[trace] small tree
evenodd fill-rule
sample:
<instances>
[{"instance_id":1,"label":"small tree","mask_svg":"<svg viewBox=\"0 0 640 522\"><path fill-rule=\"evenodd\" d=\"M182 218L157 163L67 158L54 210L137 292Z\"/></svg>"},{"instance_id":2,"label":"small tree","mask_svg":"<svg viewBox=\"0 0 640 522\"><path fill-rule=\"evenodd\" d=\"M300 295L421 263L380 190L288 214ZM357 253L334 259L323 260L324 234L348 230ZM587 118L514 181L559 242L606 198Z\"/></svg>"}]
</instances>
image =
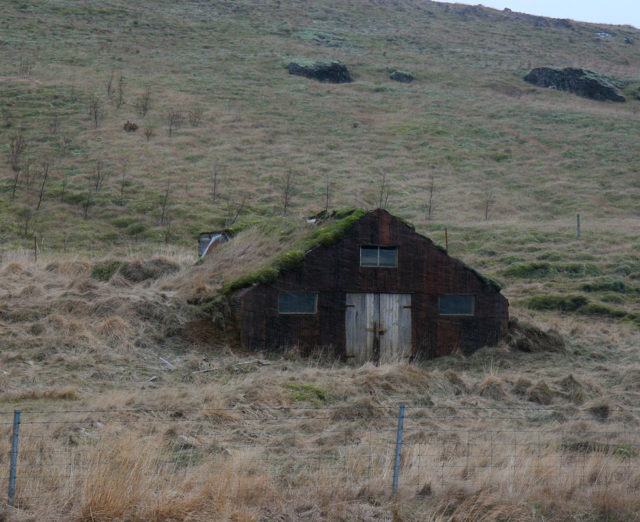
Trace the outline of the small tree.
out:
<instances>
[{"instance_id":1,"label":"small tree","mask_svg":"<svg viewBox=\"0 0 640 522\"><path fill-rule=\"evenodd\" d=\"M211 192L212 200L215 204L218 194L219 171L221 169L214 162L212 176L211 175L212 190Z\"/></svg>"},{"instance_id":2,"label":"small tree","mask_svg":"<svg viewBox=\"0 0 640 522\"><path fill-rule=\"evenodd\" d=\"M116 97L116 107L119 109L124 103L124 78L121 74L118 81L118 83Z\"/></svg>"},{"instance_id":3,"label":"small tree","mask_svg":"<svg viewBox=\"0 0 640 522\"><path fill-rule=\"evenodd\" d=\"M23 237L28 237L30 234L30 226L34 217L34 209L30 205L26 204L21 206L18 210L16 214L20 221L20 232Z\"/></svg>"},{"instance_id":4,"label":"small tree","mask_svg":"<svg viewBox=\"0 0 640 522\"><path fill-rule=\"evenodd\" d=\"M381 176L379 193L378 204L378 208L386 208L389 196L389 190L386 175L386 171L383 171Z\"/></svg>"},{"instance_id":5,"label":"small tree","mask_svg":"<svg viewBox=\"0 0 640 522\"><path fill-rule=\"evenodd\" d=\"M107 172L104 166L104 162L101 160L97 160L94 168L93 181L94 189L96 193L101 189L107 176Z\"/></svg>"},{"instance_id":6,"label":"small tree","mask_svg":"<svg viewBox=\"0 0 640 522\"><path fill-rule=\"evenodd\" d=\"M126 177L128 169L128 165L126 161L123 160L121 164L121 169L120 192L120 198L119 205L124 207L124 193L127 182Z\"/></svg>"},{"instance_id":7,"label":"small tree","mask_svg":"<svg viewBox=\"0 0 640 522\"><path fill-rule=\"evenodd\" d=\"M167 114L168 134L170 138L172 135L174 130L177 130L182 124L183 120L183 116L181 111L175 109L171 109Z\"/></svg>"},{"instance_id":8,"label":"small tree","mask_svg":"<svg viewBox=\"0 0 640 522\"><path fill-rule=\"evenodd\" d=\"M283 201L283 216L286 216L288 208L290 204L293 186L293 173L290 169L284 174L283 179L282 197Z\"/></svg>"},{"instance_id":9,"label":"small tree","mask_svg":"<svg viewBox=\"0 0 640 522\"><path fill-rule=\"evenodd\" d=\"M324 208L325 214L328 213L330 206L330 201L332 189L332 184L329 176L328 173L326 177L325 194L325 206Z\"/></svg>"},{"instance_id":10,"label":"small tree","mask_svg":"<svg viewBox=\"0 0 640 522\"><path fill-rule=\"evenodd\" d=\"M203 113L204 113L203 109L195 107L189 110L187 114L188 120L191 126L195 127L199 126L202 120Z\"/></svg>"},{"instance_id":11,"label":"small tree","mask_svg":"<svg viewBox=\"0 0 640 522\"><path fill-rule=\"evenodd\" d=\"M151 104L151 94L150 87L147 86L142 94L136 99L135 106L137 112L140 116L144 118L148 112L150 108Z\"/></svg>"},{"instance_id":12,"label":"small tree","mask_svg":"<svg viewBox=\"0 0 640 522\"><path fill-rule=\"evenodd\" d=\"M225 229L233 226L242 212L245 206L247 197L245 195L239 203L237 203L232 199L228 202L225 221Z\"/></svg>"},{"instance_id":13,"label":"small tree","mask_svg":"<svg viewBox=\"0 0 640 522\"><path fill-rule=\"evenodd\" d=\"M94 95L89 102L89 112L90 118L94 124L94 128L98 129L100 119L102 118L102 106L99 98Z\"/></svg>"},{"instance_id":14,"label":"small tree","mask_svg":"<svg viewBox=\"0 0 640 522\"><path fill-rule=\"evenodd\" d=\"M58 141L58 151L59 157L66 157L68 153L72 140L70 136L64 136L59 140Z\"/></svg>"},{"instance_id":15,"label":"small tree","mask_svg":"<svg viewBox=\"0 0 640 522\"><path fill-rule=\"evenodd\" d=\"M20 58L19 67L20 75L26 78L30 76L32 72L34 64L31 60L27 58L22 57Z\"/></svg>"},{"instance_id":16,"label":"small tree","mask_svg":"<svg viewBox=\"0 0 640 522\"><path fill-rule=\"evenodd\" d=\"M170 180L167 179L166 189L161 199L160 204L161 208L160 225L163 226L165 225L168 218L168 210L167 212L168 207L169 199L171 188Z\"/></svg>"},{"instance_id":17,"label":"small tree","mask_svg":"<svg viewBox=\"0 0 640 522\"><path fill-rule=\"evenodd\" d=\"M40 187L39 192L38 199L35 210L37 211L39 210L44 196L46 183L49 176L49 170L50 166L48 162L44 162L42 165L42 171Z\"/></svg>"},{"instance_id":18,"label":"small tree","mask_svg":"<svg viewBox=\"0 0 640 522\"><path fill-rule=\"evenodd\" d=\"M108 98L111 98L113 94L113 82L115 73L116 72L112 69L109 76L106 81L105 83L106 87L106 93Z\"/></svg>"},{"instance_id":19,"label":"small tree","mask_svg":"<svg viewBox=\"0 0 640 522\"><path fill-rule=\"evenodd\" d=\"M487 221L489 215L490 207L495 201L494 195L492 191L488 188L485 193L484 213L485 221Z\"/></svg>"},{"instance_id":20,"label":"small tree","mask_svg":"<svg viewBox=\"0 0 640 522\"><path fill-rule=\"evenodd\" d=\"M429 182L427 200L426 208L427 212L427 219L430 220L432 216L433 206L433 197L435 190L435 180L433 175L432 175Z\"/></svg>"},{"instance_id":21,"label":"small tree","mask_svg":"<svg viewBox=\"0 0 640 522\"><path fill-rule=\"evenodd\" d=\"M9 162L11 167L14 172L19 172L21 168L22 159L27 149L27 142L20 130L16 135L12 136L10 140L10 145Z\"/></svg>"},{"instance_id":22,"label":"small tree","mask_svg":"<svg viewBox=\"0 0 640 522\"><path fill-rule=\"evenodd\" d=\"M89 216L89 210L93 205L93 193L89 186L86 192L85 197L82 202L83 216L84 219L87 220Z\"/></svg>"},{"instance_id":23,"label":"small tree","mask_svg":"<svg viewBox=\"0 0 640 522\"><path fill-rule=\"evenodd\" d=\"M60 202L64 202L68 181L68 174L66 170L63 170L62 175L62 180L61 187L62 189L60 195Z\"/></svg>"}]
</instances>

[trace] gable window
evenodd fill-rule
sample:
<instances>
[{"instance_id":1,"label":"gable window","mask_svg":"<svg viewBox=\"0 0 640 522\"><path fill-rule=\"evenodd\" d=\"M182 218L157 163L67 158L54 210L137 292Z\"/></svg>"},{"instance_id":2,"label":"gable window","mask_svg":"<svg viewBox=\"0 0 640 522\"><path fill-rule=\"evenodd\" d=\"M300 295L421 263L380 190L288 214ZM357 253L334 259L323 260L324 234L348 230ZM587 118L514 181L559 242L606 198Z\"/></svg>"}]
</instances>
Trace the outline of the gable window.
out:
<instances>
[{"instance_id":1,"label":"gable window","mask_svg":"<svg viewBox=\"0 0 640 522\"><path fill-rule=\"evenodd\" d=\"M317 293L309 292L288 292L280 292L278 296L278 310L280 314L315 314L317 311Z\"/></svg>"},{"instance_id":2,"label":"gable window","mask_svg":"<svg viewBox=\"0 0 640 522\"><path fill-rule=\"evenodd\" d=\"M362 246L360 250L360 266L367 267L382 267L393 268L397 267L397 247L369 246Z\"/></svg>"},{"instance_id":3,"label":"gable window","mask_svg":"<svg viewBox=\"0 0 640 522\"><path fill-rule=\"evenodd\" d=\"M439 311L440 315L474 315L475 309L475 299L473 295L441 295L439 298Z\"/></svg>"}]
</instances>

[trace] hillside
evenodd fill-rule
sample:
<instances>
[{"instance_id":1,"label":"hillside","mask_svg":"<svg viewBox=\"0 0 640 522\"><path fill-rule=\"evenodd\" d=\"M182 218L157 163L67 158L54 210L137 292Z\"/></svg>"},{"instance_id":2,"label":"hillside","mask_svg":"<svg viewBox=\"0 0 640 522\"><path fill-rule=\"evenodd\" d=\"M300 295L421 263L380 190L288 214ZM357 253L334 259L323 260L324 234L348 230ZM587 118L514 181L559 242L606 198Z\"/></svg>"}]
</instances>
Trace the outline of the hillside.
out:
<instances>
[{"instance_id":1,"label":"hillside","mask_svg":"<svg viewBox=\"0 0 640 522\"><path fill-rule=\"evenodd\" d=\"M0 491L7 491L12 410L23 410L16 504L0 508L0 520L630 520L640 517L640 409L640 182L635 158L640 105L640 29L591 24L439 2L336 0L312 4L296 0L37 2L6 0L0 24L0 377ZM513 343L415 364L353 367L321 356L303 360L294 348L281 354L245 353L208 304L227 286L291 248L299 248L318 228L302 219L323 209L380 207L414 224L417 231L444 246L446 233L450 253L501 284L513 317L562 336L564 350L524 352ZM522 78L534 67L584 68L616 84L626 102L599 102L528 84ZM299 59L341 60L351 72L352 83L330 84L288 74L286 63ZM390 494L398 404L408 405L399 494ZM197 233L232 226L236 237L196 265ZM388 78L393 69L412 73L415 81L401 84ZM582 217L581 237L576 234L577 213Z\"/></svg>"},{"instance_id":2,"label":"hillside","mask_svg":"<svg viewBox=\"0 0 640 522\"><path fill-rule=\"evenodd\" d=\"M426 223L425 206L431 177L435 184L432 221L469 227L484 217L488 198L490 220L522 224L567 222L579 211L614 228L620 219L638 216L638 177L633 160L639 102L634 95L640 58L640 34L636 29L558 21L482 8L430 2L324 2L311 8L304 2L137 2L103 2L80 6L70 1L29 4L7 1L2 23L1 134L1 241L6 245L31 245L35 233L46 248L84 248L138 241L166 241L190 245L199 231L221 225L241 207L241 214L269 215L282 213L284 176L292 174L290 212L299 215L325 207L326 183L330 184L330 206L377 206L384 172L389 209L418 224ZM533 66L582 67L627 83L625 104L600 103L530 86L521 79ZM290 57L341 59L352 72L354 83L331 85L289 75L284 66ZM27 148L18 158L19 178L14 199L9 143L21 133ZM410 70L417 79L409 85L389 80L391 69ZM38 211L43 163L50 166ZM122 130L126 120L139 126L135 133ZM169 137L169 114L177 121Z\"/></svg>"}]
</instances>

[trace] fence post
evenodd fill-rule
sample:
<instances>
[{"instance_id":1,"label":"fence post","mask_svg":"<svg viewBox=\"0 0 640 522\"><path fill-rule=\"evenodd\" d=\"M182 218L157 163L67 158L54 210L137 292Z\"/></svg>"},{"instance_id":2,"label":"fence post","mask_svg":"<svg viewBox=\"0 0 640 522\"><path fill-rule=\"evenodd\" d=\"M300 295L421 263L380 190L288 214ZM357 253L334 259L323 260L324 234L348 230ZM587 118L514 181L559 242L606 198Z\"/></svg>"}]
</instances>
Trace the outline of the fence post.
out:
<instances>
[{"instance_id":1,"label":"fence post","mask_svg":"<svg viewBox=\"0 0 640 522\"><path fill-rule=\"evenodd\" d=\"M398 422L396 443L395 460L394 472L393 481L393 486L392 490L393 494L397 494L401 454L403 429L404 415L405 405L401 403L399 407L398 418Z\"/></svg>"},{"instance_id":2,"label":"fence post","mask_svg":"<svg viewBox=\"0 0 640 522\"><path fill-rule=\"evenodd\" d=\"M11 454L10 471L8 495L8 501L9 505L13 505L15 496L16 470L17 466L19 434L20 418L20 410L15 410L14 413L13 430Z\"/></svg>"}]
</instances>

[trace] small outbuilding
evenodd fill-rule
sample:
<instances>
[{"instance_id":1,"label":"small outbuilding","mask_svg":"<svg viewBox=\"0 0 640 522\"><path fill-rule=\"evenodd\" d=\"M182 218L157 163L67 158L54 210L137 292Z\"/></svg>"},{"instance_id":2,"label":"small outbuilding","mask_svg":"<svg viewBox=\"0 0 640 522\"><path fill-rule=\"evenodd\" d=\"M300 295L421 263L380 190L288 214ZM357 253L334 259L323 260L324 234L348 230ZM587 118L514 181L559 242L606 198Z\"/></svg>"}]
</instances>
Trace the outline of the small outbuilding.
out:
<instances>
[{"instance_id":1,"label":"small outbuilding","mask_svg":"<svg viewBox=\"0 0 640 522\"><path fill-rule=\"evenodd\" d=\"M272 270L269 277L246 278L228 288L232 310L242 345L251 350L275 350L296 345L304 354L322 348L353 363L400 361L443 356L457 349L468 355L481 347L497 344L506 332L508 320L508 301L500 292L499 285L447 254L445 250L415 231L412 226L381 208L367 213L352 214L339 234L324 240L282 263L278 270Z\"/></svg>"}]
</instances>

